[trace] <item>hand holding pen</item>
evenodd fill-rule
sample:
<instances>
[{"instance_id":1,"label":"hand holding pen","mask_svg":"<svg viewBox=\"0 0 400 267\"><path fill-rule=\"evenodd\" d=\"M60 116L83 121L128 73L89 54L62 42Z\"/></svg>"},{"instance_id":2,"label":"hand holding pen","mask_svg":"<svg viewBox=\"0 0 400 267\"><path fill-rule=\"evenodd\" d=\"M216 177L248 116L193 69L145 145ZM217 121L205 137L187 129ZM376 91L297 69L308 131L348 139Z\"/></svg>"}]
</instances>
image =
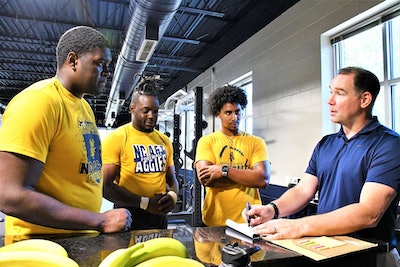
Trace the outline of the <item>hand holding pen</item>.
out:
<instances>
[{"instance_id":1,"label":"hand holding pen","mask_svg":"<svg viewBox=\"0 0 400 267\"><path fill-rule=\"evenodd\" d=\"M248 212L251 208L250 203L248 202L246 202L246 211L247 223L250 228L250 221L251 217L247 214Z\"/></svg>"},{"instance_id":2,"label":"hand holding pen","mask_svg":"<svg viewBox=\"0 0 400 267\"><path fill-rule=\"evenodd\" d=\"M252 206L251 207L250 202L246 202L246 206L245 207L242 211L242 218L246 221L248 226L251 227L258 225L264 222L266 221L264 219L263 221L262 213L264 209L264 206L261 204L255 204ZM249 214L250 212L250 216Z\"/></svg>"}]
</instances>

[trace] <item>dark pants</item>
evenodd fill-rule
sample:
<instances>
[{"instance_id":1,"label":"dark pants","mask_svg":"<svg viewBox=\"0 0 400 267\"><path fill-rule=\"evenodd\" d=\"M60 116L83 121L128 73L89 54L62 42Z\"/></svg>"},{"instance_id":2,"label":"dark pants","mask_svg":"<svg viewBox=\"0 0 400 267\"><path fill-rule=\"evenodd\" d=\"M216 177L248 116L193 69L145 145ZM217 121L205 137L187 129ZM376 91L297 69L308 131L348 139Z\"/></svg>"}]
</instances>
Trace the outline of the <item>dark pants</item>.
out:
<instances>
[{"instance_id":1,"label":"dark pants","mask_svg":"<svg viewBox=\"0 0 400 267\"><path fill-rule=\"evenodd\" d=\"M133 221L129 230L129 231L134 230L160 229L167 229L168 222L167 221L167 216L165 215L156 215L142 209L129 207L119 207L115 205L114 204L114 208L125 208L127 209L131 212Z\"/></svg>"},{"instance_id":2,"label":"dark pants","mask_svg":"<svg viewBox=\"0 0 400 267\"><path fill-rule=\"evenodd\" d=\"M381 253L377 254L377 267L383 266L386 267L399 267L400 265L400 257L398 252L396 248L395 248L385 253Z\"/></svg>"}]
</instances>

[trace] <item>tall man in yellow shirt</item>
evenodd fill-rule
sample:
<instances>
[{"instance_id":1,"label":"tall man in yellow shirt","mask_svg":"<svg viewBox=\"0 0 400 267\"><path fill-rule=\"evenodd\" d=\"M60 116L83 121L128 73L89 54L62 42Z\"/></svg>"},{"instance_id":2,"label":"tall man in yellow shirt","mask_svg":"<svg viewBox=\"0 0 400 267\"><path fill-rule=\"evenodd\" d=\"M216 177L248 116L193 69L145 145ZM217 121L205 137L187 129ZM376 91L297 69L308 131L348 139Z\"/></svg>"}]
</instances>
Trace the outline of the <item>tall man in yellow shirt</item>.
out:
<instances>
[{"instance_id":1,"label":"tall man in yellow shirt","mask_svg":"<svg viewBox=\"0 0 400 267\"><path fill-rule=\"evenodd\" d=\"M120 209L99 213L102 200L102 168L100 140L92 109L83 97L86 94L96 95L102 92L109 74L108 66L112 58L108 40L98 31L89 27L79 26L69 30L62 35L56 48L57 62L57 71L55 77L35 83L15 96L6 107L0 132L0 210L7 215L5 233L9 236L70 232L74 230L95 230L106 233L123 231L129 227L131 220L129 212L125 209Z\"/></svg>"}]
</instances>

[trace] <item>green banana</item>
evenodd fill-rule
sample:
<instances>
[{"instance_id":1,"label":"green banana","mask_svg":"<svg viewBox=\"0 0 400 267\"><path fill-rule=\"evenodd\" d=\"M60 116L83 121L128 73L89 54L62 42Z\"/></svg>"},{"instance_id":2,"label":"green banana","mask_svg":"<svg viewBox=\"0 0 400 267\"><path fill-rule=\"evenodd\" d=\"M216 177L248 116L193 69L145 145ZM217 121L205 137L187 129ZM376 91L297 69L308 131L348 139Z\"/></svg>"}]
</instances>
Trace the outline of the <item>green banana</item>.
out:
<instances>
[{"instance_id":1,"label":"green banana","mask_svg":"<svg viewBox=\"0 0 400 267\"><path fill-rule=\"evenodd\" d=\"M59 244L55 242L49 240L41 239L26 239L28 240L24 240L6 245L2 247L0 247L0 254L1 252L24 251L39 251L61 256L68 257L68 254L66 250Z\"/></svg>"},{"instance_id":2,"label":"green banana","mask_svg":"<svg viewBox=\"0 0 400 267\"><path fill-rule=\"evenodd\" d=\"M131 254L140 249L144 247L144 243L138 243L130 247L118 249L112 252L102 261L98 267L122 267L127 266L126 264L130 259Z\"/></svg>"},{"instance_id":3,"label":"green banana","mask_svg":"<svg viewBox=\"0 0 400 267\"><path fill-rule=\"evenodd\" d=\"M184 258L177 256L162 256L154 258L153 258L143 262L135 266L136 267L182 267L180 266L189 267L206 267L203 264L193 259L188 258Z\"/></svg>"},{"instance_id":4,"label":"green banana","mask_svg":"<svg viewBox=\"0 0 400 267\"><path fill-rule=\"evenodd\" d=\"M129 260L125 265L125 267L129 267L134 266L145 261L156 257L165 256L177 256L183 258L188 258L188 252L184 244L177 240L173 238L165 237L160 237L143 242L143 248L139 249L132 253Z\"/></svg>"},{"instance_id":5,"label":"green banana","mask_svg":"<svg viewBox=\"0 0 400 267\"><path fill-rule=\"evenodd\" d=\"M12 251L0 252L0 266L15 267L39 267L37 266L44 267L80 267L73 259L67 257L40 251L32 251L22 250L20 251Z\"/></svg>"}]
</instances>

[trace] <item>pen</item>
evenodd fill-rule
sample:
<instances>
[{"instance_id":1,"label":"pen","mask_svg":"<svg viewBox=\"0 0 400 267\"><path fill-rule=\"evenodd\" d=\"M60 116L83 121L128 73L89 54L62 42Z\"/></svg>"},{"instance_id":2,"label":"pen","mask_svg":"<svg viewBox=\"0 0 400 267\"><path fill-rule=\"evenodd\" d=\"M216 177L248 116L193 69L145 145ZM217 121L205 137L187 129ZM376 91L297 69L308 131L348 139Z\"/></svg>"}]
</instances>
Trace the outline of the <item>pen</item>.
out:
<instances>
[{"instance_id":1,"label":"pen","mask_svg":"<svg viewBox=\"0 0 400 267\"><path fill-rule=\"evenodd\" d=\"M248 202L246 202L246 212L248 212L251 208L250 203ZM251 216L247 215L247 221L249 227L250 225L250 217Z\"/></svg>"}]
</instances>

